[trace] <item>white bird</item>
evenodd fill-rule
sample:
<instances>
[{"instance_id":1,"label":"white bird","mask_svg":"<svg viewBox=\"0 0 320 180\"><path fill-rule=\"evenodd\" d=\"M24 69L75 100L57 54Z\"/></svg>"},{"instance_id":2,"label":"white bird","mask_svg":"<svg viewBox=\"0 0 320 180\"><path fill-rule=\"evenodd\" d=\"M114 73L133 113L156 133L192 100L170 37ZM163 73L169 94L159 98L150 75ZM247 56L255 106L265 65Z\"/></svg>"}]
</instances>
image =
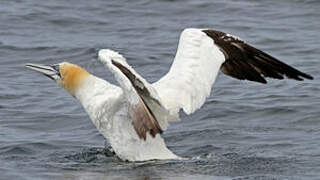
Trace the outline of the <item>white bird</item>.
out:
<instances>
[{"instance_id":1,"label":"white bird","mask_svg":"<svg viewBox=\"0 0 320 180\"><path fill-rule=\"evenodd\" d=\"M100 60L114 75L120 86L114 85L89 73L81 67L67 62L51 65L27 64L26 67L39 72L54 80L65 89L81 103L99 132L107 139L117 156L123 160L134 161L142 161L154 159L175 159L180 158L168 149L160 134L167 129L169 123L179 120L178 114L181 109L187 114L191 114L202 106L209 95L213 84L219 71L238 79L245 79L262 83L266 83L265 77L270 77L278 79L289 78L297 80L304 80L301 78L314 79L309 75L301 72L265 53L253 47L236 37L217 30L201 29L185 29L181 34L176 56L168 73L157 82L150 84L130 67L123 56L112 50L100 50L98 54Z\"/></svg>"}]
</instances>

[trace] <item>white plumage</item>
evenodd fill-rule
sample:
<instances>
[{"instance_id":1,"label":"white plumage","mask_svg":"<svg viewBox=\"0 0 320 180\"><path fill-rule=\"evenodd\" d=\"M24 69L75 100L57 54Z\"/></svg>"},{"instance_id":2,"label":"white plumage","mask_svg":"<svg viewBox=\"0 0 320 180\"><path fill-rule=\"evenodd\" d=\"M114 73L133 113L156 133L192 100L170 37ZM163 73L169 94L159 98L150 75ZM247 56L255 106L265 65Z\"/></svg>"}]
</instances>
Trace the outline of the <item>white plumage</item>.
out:
<instances>
[{"instance_id":1,"label":"white plumage","mask_svg":"<svg viewBox=\"0 0 320 180\"><path fill-rule=\"evenodd\" d=\"M179 43L175 59L168 73L157 82L153 84L154 88L157 90L162 101L171 112L178 113L181 107L188 114L192 113L203 105L206 99L210 94L212 85L216 78L221 66L225 59L223 54L208 36L199 29L187 29L182 32Z\"/></svg>"},{"instance_id":2,"label":"white plumage","mask_svg":"<svg viewBox=\"0 0 320 180\"><path fill-rule=\"evenodd\" d=\"M92 76L85 80L74 96L79 100L90 117L93 123L99 131L108 141L117 155L123 160L134 161L141 161L153 159L175 159L180 157L173 154L166 146L162 137L158 133L154 138L148 133L146 140L141 140L136 133L132 125L132 121L129 112L133 102L138 103L134 94L131 92L132 98L127 100L126 90L122 89L94 76Z\"/></svg>"},{"instance_id":3,"label":"white plumage","mask_svg":"<svg viewBox=\"0 0 320 180\"><path fill-rule=\"evenodd\" d=\"M129 107L123 108L122 112L130 111L130 107L139 103L139 95L128 78L117 67L112 64L112 60L124 66L134 74L139 81L136 81L138 86L142 86L148 89L152 97L156 99L161 103L162 107L151 106L153 113L157 112L157 119L162 129L165 130L169 122L179 120L178 113L181 108L189 114L200 108L210 94L211 88L215 80L221 65L224 61L224 56L214 44L212 40L204 33L200 30L196 29L185 29L181 35L176 57L170 70L164 77L154 84L150 84L130 67L123 56L118 53L111 50L100 50L98 55L101 62L108 67L115 76L121 87L127 103ZM122 158L133 161L140 160L178 158L166 147L162 138L158 133L154 139L149 133L145 141L139 138L135 133L131 125L130 117L120 117L117 121L126 121L121 124L124 126L118 128L125 132L132 132L126 136L132 138L125 141L126 137L121 136L121 141L126 143L120 145L119 149L123 149L128 148L128 152L135 152L130 158L127 154ZM125 152L117 152L118 145L113 144L114 139L120 138L120 135L115 135L119 137L113 137L107 138L118 155L125 154ZM159 152L165 152L163 156L159 156ZM97 114L97 112L87 112L90 114ZM83 105L88 101L82 101ZM108 133L104 136L108 137L110 133ZM135 145L129 146L130 142ZM124 106L125 102L120 102L124 104L119 106ZM115 114L113 118L118 117Z\"/></svg>"},{"instance_id":4,"label":"white plumage","mask_svg":"<svg viewBox=\"0 0 320 180\"><path fill-rule=\"evenodd\" d=\"M78 66L64 62L57 65L43 65L29 64L25 67L42 73L54 80L79 100L99 131L109 142L117 155L123 160L136 161L141 161L153 159L174 159L179 158L167 148L161 134L168 126L170 122L179 120L178 113L182 109L188 114L192 113L202 106L209 95L214 82L220 69L226 74L239 79L246 79L262 83L266 83L265 79L261 76L282 79L284 75L291 79L304 80L300 77L312 79L310 75L301 72L283 63L269 55L247 44L238 38L216 30L186 29L181 34L175 59L168 73L155 83L150 84L130 67L123 56L116 52L105 49L98 52L99 59L114 75L120 87L111 84L104 80L92 75Z\"/></svg>"}]
</instances>

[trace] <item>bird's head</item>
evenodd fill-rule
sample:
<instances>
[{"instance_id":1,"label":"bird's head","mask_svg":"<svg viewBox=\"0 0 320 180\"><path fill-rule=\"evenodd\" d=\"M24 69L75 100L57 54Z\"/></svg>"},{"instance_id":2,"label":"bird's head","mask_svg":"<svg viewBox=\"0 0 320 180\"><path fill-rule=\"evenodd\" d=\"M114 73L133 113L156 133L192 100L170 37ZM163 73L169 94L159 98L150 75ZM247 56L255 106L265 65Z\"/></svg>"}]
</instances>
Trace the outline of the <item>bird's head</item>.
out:
<instances>
[{"instance_id":1,"label":"bird's head","mask_svg":"<svg viewBox=\"0 0 320 180\"><path fill-rule=\"evenodd\" d=\"M66 62L62 62L62 63L50 65L32 64L26 64L25 67L32 70L39 72L44 75L55 81L62 87L68 91L74 97L77 90L90 75L87 71L77 65Z\"/></svg>"}]
</instances>

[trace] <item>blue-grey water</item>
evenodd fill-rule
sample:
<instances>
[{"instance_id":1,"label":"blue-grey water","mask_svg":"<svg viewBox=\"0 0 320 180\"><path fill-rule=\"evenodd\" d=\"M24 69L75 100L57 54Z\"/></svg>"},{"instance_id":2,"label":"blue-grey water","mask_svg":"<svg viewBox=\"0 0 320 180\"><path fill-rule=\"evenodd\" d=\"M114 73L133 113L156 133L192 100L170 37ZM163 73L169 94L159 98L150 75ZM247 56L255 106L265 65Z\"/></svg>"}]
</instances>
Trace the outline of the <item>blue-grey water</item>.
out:
<instances>
[{"instance_id":1,"label":"blue-grey water","mask_svg":"<svg viewBox=\"0 0 320 180\"><path fill-rule=\"evenodd\" d=\"M172 180L179 179L255 180L259 179L320 179L320 53L320 1L316 0L215 0L163 0L155 1L147 0L125 1L84 0L54 1L28 0L0 0L0 175L0 179L30 180L57 179L109 179L168 179ZM272 80L266 85L236 80L220 74L213 88L213 92L202 109L189 116L181 113L181 122L173 124L163 135L170 149L179 155L190 159L179 161L158 161L131 163L121 161L105 148L105 141L92 124L89 118L77 101L49 79L23 68L27 62L49 64L67 61L80 65L90 72L111 82L115 82L113 76L96 59L98 50L102 48L112 48L124 54L131 65L150 82L154 82L167 72L174 57L180 32L186 27L209 28L219 29L238 36L255 46L291 65L314 76L314 81Z\"/></svg>"}]
</instances>

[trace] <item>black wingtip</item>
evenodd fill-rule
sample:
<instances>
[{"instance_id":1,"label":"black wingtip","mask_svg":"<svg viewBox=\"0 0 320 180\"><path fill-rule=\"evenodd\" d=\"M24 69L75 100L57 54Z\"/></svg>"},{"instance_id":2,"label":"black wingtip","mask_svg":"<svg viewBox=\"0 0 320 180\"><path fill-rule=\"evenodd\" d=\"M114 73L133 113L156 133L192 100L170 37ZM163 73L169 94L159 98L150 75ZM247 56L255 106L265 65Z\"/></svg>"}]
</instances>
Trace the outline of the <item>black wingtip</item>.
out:
<instances>
[{"instance_id":1,"label":"black wingtip","mask_svg":"<svg viewBox=\"0 0 320 180\"><path fill-rule=\"evenodd\" d=\"M260 83L263 84L267 84L267 81L262 77L258 79L253 79L255 80L251 79L245 79L247 80Z\"/></svg>"},{"instance_id":2,"label":"black wingtip","mask_svg":"<svg viewBox=\"0 0 320 180\"><path fill-rule=\"evenodd\" d=\"M266 79L265 81L261 82L263 84L267 84L267 83Z\"/></svg>"},{"instance_id":3,"label":"black wingtip","mask_svg":"<svg viewBox=\"0 0 320 180\"><path fill-rule=\"evenodd\" d=\"M246 79L252 81L258 82L263 84L267 84L267 82L264 78L284 79L285 77L299 81L303 81L305 79L313 80L313 77L305 73L298 70L268 54L248 44L241 40L236 37L232 36L220 31L214 30L202 30L208 36L214 40L214 44L219 47L225 56L225 61L221 67L221 71L225 74L230 76L241 80Z\"/></svg>"},{"instance_id":4,"label":"black wingtip","mask_svg":"<svg viewBox=\"0 0 320 180\"><path fill-rule=\"evenodd\" d=\"M291 79L294 79L299 81L303 81L305 77L305 79L313 80L314 78L310 75L300 71L296 69L291 67L295 72L295 74L287 74L287 77ZM291 77L289 76L291 75L291 76L293 75L295 76Z\"/></svg>"},{"instance_id":5,"label":"black wingtip","mask_svg":"<svg viewBox=\"0 0 320 180\"><path fill-rule=\"evenodd\" d=\"M301 75L301 76L307 79L312 80L314 79L312 76L304 73L302 74Z\"/></svg>"}]
</instances>

